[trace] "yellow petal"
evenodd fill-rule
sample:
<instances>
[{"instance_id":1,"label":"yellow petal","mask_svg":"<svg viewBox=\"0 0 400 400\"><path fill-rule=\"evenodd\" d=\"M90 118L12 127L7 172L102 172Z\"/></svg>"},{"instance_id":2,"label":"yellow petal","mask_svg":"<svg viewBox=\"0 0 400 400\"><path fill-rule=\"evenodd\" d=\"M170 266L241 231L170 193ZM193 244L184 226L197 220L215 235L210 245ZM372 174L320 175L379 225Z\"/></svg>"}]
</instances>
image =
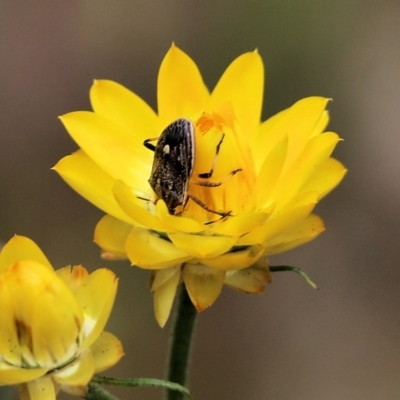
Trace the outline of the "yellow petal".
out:
<instances>
[{"instance_id":1,"label":"yellow petal","mask_svg":"<svg viewBox=\"0 0 400 400\"><path fill-rule=\"evenodd\" d=\"M158 112L163 128L178 118L190 118L199 113L204 109L209 97L208 90L204 84L199 70L196 65L190 57L173 44L161 64L158 77L157 88Z\"/></svg>"},{"instance_id":2,"label":"yellow petal","mask_svg":"<svg viewBox=\"0 0 400 400\"><path fill-rule=\"evenodd\" d=\"M168 236L176 247L195 258L207 258L216 257L230 250L237 240L235 237L221 236L209 236L192 234L178 233L170 233Z\"/></svg>"},{"instance_id":3,"label":"yellow petal","mask_svg":"<svg viewBox=\"0 0 400 400\"><path fill-rule=\"evenodd\" d=\"M234 251L226 253L214 258L205 258L198 261L209 267L217 269L226 271L247 268L256 262L262 255L264 251L264 246L258 245L253 245L255 246L250 246L241 251Z\"/></svg>"},{"instance_id":4,"label":"yellow petal","mask_svg":"<svg viewBox=\"0 0 400 400\"><path fill-rule=\"evenodd\" d=\"M182 274L184 282L190 298L193 304L198 311L202 311L212 305L219 295L222 289L225 275L225 271L218 270L199 264L195 264L185 263Z\"/></svg>"},{"instance_id":5,"label":"yellow petal","mask_svg":"<svg viewBox=\"0 0 400 400\"><path fill-rule=\"evenodd\" d=\"M164 230L171 231L175 231L195 233L201 232L206 230L205 225L193 219L180 216L175 216L170 214L166 205L164 201L158 200L156 206L156 211L157 215L164 227Z\"/></svg>"},{"instance_id":6,"label":"yellow petal","mask_svg":"<svg viewBox=\"0 0 400 400\"><path fill-rule=\"evenodd\" d=\"M34 368L30 369L26 368L19 368L11 366L6 363L2 362L0 364L0 385L13 385L34 380L46 374L49 368Z\"/></svg>"},{"instance_id":7,"label":"yellow petal","mask_svg":"<svg viewBox=\"0 0 400 400\"><path fill-rule=\"evenodd\" d=\"M115 82L108 80L95 80L90 91L90 98L93 109L95 113L112 121L117 124L121 125L125 131L130 132L130 140L139 146L141 146L144 140L150 138L157 136L161 127L158 124L158 118L156 114L147 103L138 96L123 86Z\"/></svg>"},{"instance_id":8,"label":"yellow petal","mask_svg":"<svg viewBox=\"0 0 400 400\"><path fill-rule=\"evenodd\" d=\"M196 219L211 222L220 219L214 214L209 213L195 201L195 197L205 204L212 210L224 213L231 212L231 214L236 215L245 211L254 181L256 176L247 137L239 133L235 135L232 129L224 130L224 133L213 127L208 133L203 135L200 130L196 140L196 152L195 169L192 178L189 183L188 191L191 197L185 210L187 214ZM199 174L207 173L215 162L215 167L212 178L207 182L199 178ZM217 160L215 156L216 149L224 134L225 134ZM218 184L214 187L204 187L203 184ZM232 176L232 172L241 168L243 169ZM240 142L244 142L243 146Z\"/></svg>"},{"instance_id":9,"label":"yellow petal","mask_svg":"<svg viewBox=\"0 0 400 400\"><path fill-rule=\"evenodd\" d=\"M56 400L56 392L53 380L48 376L42 378L31 381L24 385L26 389L25 389L29 394L29 400Z\"/></svg>"},{"instance_id":10,"label":"yellow petal","mask_svg":"<svg viewBox=\"0 0 400 400\"><path fill-rule=\"evenodd\" d=\"M304 192L313 191L317 191L319 194L319 200L327 194L338 185L343 178L347 171L345 167L337 160L332 158L329 158L320 165L318 169L311 177L301 189L300 193Z\"/></svg>"},{"instance_id":11,"label":"yellow petal","mask_svg":"<svg viewBox=\"0 0 400 400\"><path fill-rule=\"evenodd\" d=\"M169 317L180 280L181 270L181 266L172 267L172 268L155 271L155 277L151 289L153 292L155 317L160 327L163 327L167 321Z\"/></svg>"},{"instance_id":12,"label":"yellow petal","mask_svg":"<svg viewBox=\"0 0 400 400\"><path fill-rule=\"evenodd\" d=\"M281 234L291 227L305 219L315 206L317 199L317 192L313 192L302 195L299 197L297 206L289 207L282 213L268 220L265 224L239 239L237 245L250 245L264 243L273 238Z\"/></svg>"},{"instance_id":13,"label":"yellow petal","mask_svg":"<svg viewBox=\"0 0 400 400\"><path fill-rule=\"evenodd\" d=\"M259 171L263 162L270 151L276 147L278 143L288 136L288 132L281 132L275 129L275 125L281 124L285 117L288 112L288 108L274 115L263 122L259 126L258 131L254 141L252 145L253 159L255 164L256 170ZM270 130L275 130L274 134L270 134Z\"/></svg>"},{"instance_id":14,"label":"yellow petal","mask_svg":"<svg viewBox=\"0 0 400 400\"><path fill-rule=\"evenodd\" d=\"M152 152L145 148L141 142L132 132L128 132L119 125L103 117L92 112L80 111L63 115L60 119L71 136L92 160L102 169L108 174L115 179L120 179L126 182L131 186L140 188L145 185L151 171Z\"/></svg>"},{"instance_id":15,"label":"yellow petal","mask_svg":"<svg viewBox=\"0 0 400 400\"><path fill-rule=\"evenodd\" d=\"M290 165L292 161L296 159L302 151L308 139L314 134L316 127L320 128L320 123L322 115L325 113L325 108L330 99L319 97L308 97L297 102L290 108L286 116L288 122L283 126L289 128L289 147L287 161L287 165Z\"/></svg>"},{"instance_id":16,"label":"yellow petal","mask_svg":"<svg viewBox=\"0 0 400 400\"><path fill-rule=\"evenodd\" d=\"M94 241L103 251L102 258L122 259L127 258L126 254L125 245L128 236L133 225L131 225L121 221L109 215L106 215L100 220L96 226L94 234Z\"/></svg>"},{"instance_id":17,"label":"yellow petal","mask_svg":"<svg viewBox=\"0 0 400 400\"><path fill-rule=\"evenodd\" d=\"M301 155L283 175L278 184L276 190L276 201L277 205L276 210L280 210L288 204L300 189L318 169L321 164L329 157L340 138L334 133L325 133L310 140L305 147Z\"/></svg>"},{"instance_id":18,"label":"yellow petal","mask_svg":"<svg viewBox=\"0 0 400 400\"><path fill-rule=\"evenodd\" d=\"M122 343L115 336L108 332L102 332L100 336L93 344L90 348L95 364L95 372L100 372L109 368L116 364L124 354Z\"/></svg>"},{"instance_id":19,"label":"yellow petal","mask_svg":"<svg viewBox=\"0 0 400 400\"><path fill-rule=\"evenodd\" d=\"M284 138L270 151L261 166L253 191L253 201L252 206L257 209L261 207L264 207L274 201L273 195L278 182L281 176L284 164L286 159L288 146L288 139Z\"/></svg>"},{"instance_id":20,"label":"yellow petal","mask_svg":"<svg viewBox=\"0 0 400 400\"><path fill-rule=\"evenodd\" d=\"M283 213L268 221L266 225L268 225L267 229L264 230L263 235L263 243L267 242L271 239L279 234L281 234L291 227L303 220L312 211L315 206L316 202L314 200L310 200L310 202L291 209L288 211ZM314 193L311 194L315 195Z\"/></svg>"},{"instance_id":21,"label":"yellow petal","mask_svg":"<svg viewBox=\"0 0 400 400\"><path fill-rule=\"evenodd\" d=\"M326 128L329 122L329 113L326 109L321 115L321 116L315 127L313 132L310 138L314 137L322 133Z\"/></svg>"},{"instance_id":22,"label":"yellow petal","mask_svg":"<svg viewBox=\"0 0 400 400\"><path fill-rule=\"evenodd\" d=\"M266 250L266 254L268 255L280 253L291 249L312 240L322 232L324 231L324 224L320 217L311 214L304 220L282 234L269 240Z\"/></svg>"},{"instance_id":23,"label":"yellow petal","mask_svg":"<svg viewBox=\"0 0 400 400\"><path fill-rule=\"evenodd\" d=\"M58 383L64 385L75 385L80 386L88 384L90 380L94 374L95 370L95 363L91 351L87 349L86 351L82 352L78 358L64 367L56 370L53 374L54 380Z\"/></svg>"},{"instance_id":24,"label":"yellow petal","mask_svg":"<svg viewBox=\"0 0 400 400\"><path fill-rule=\"evenodd\" d=\"M22 365L23 360L22 358L19 333L17 324L15 320L15 311L13 293L8 287L9 283L1 274L0 277L0 328L0 353L4 363L0 362L0 385L4 380L4 385L9 374L12 377L14 373L19 374L19 369L8 367L8 365Z\"/></svg>"},{"instance_id":25,"label":"yellow petal","mask_svg":"<svg viewBox=\"0 0 400 400\"><path fill-rule=\"evenodd\" d=\"M132 219L124 212L114 198L112 190L115 180L89 158L82 150L65 157L58 162L53 169L63 178L65 182L83 197L100 209L111 215L125 222L132 223Z\"/></svg>"},{"instance_id":26,"label":"yellow petal","mask_svg":"<svg viewBox=\"0 0 400 400\"><path fill-rule=\"evenodd\" d=\"M264 73L263 62L257 51L253 51L242 55L235 59L226 70L220 79L212 93L211 98L212 107L215 108L228 101L232 103L237 119L244 134L250 140L255 136L258 129L261 114L264 83Z\"/></svg>"},{"instance_id":27,"label":"yellow petal","mask_svg":"<svg viewBox=\"0 0 400 400\"><path fill-rule=\"evenodd\" d=\"M210 231L214 233L229 236L234 236L238 237L242 235L251 231L266 221L269 216L269 212L247 212L239 215L230 217L224 220L215 222L215 223L210 225Z\"/></svg>"},{"instance_id":28,"label":"yellow petal","mask_svg":"<svg viewBox=\"0 0 400 400\"><path fill-rule=\"evenodd\" d=\"M113 306L118 284L118 280L110 269L101 268L96 270L85 278L77 287L75 291L75 295L79 304L84 311L84 326L85 338L80 347L90 346L99 336L103 329L108 319ZM78 270L83 267L76 267ZM74 276L74 270L71 275Z\"/></svg>"},{"instance_id":29,"label":"yellow petal","mask_svg":"<svg viewBox=\"0 0 400 400\"><path fill-rule=\"evenodd\" d=\"M4 271L8 266L19 260L31 260L43 265L53 271L53 268L47 258L41 250L32 240L28 238L23 236L16 235L8 241L4 246L1 251L0 256L0 272Z\"/></svg>"},{"instance_id":30,"label":"yellow petal","mask_svg":"<svg viewBox=\"0 0 400 400\"><path fill-rule=\"evenodd\" d=\"M156 234L142 228L133 227L127 239L126 246L128 257L133 265L147 269L159 269L168 268L182 263L191 259L193 257L185 252L179 249L169 241L161 238Z\"/></svg>"},{"instance_id":31,"label":"yellow petal","mask_svg":"<svg viewBox=\"0 0 400 400\"><path fill-rule=\"evenodd\" d=\"M42 293L35 301L31 310L31 334L35 360L42 365L47 365L52 363L56 360L59 364L64 362L71 357L71 352L73 352L83 323L82 312L78 305L76 300L72 294L61 280L57 279L50 283L47 290Z\"/></svg>"},{"instance_id":32,"label":"yellow petal","mask_svg":"<svg viewBox=\"0 0 400 400\"><path fill-rule=\"evenodd\" d=\"M289 138L289 148L287 160L287 165L291 164L303 150L305 145L314 132L316 127L319 126L322 114L325 112L325 108L329 99L318 97L309 97L296 102L294 105L261 124L254 148L255 152L259 153L255 158L259 160L263 158L262 154L265 153L265 149L271 149L287 135Z\"/></svg>"},{"instance_id":33,"label":"yellow petal","mask_svg":"<svg viewBox=\"0 0 400 400\"><path fill-rule=\"evenodd\" d=\"M45 366L64 362L73 355L69 352L73 351L84 319L78 303L68 287L53 271L33 261L19 261L7 268L1 277L7 284L7 289L12 295L15 315L13 320L18 321L18 333L19 343L25 361L31 365Z\"/></svg>"},{"instance_id":34,"label":"yellow petal","mask_svg":"<svg viewBox=\"0 0 400 400\"><path fill-rule=\"evenodd\" d=\"M154 292L168 281L174 276L178 273L179 274L180 274L181 266L181 265L177 266L165 269L151 271L150 284L150 288L152 292Z\"/></svg>"},{"instance_id":35,"label":"yellow petal","mask_svg":"<svg viewBox=\"0 0 400 400\"><path fill-rule=\"evenodd\" d=\"M73 267L69 266L59 269L55 271L58 277L63 280L74 294L76 290L89 276L89 272L83 267L79 265Z\"/></svg>"},{"instance_id":36,"label":"yellow petal","mask_svg":"<svg viewBox=\"0 0 400 400\"><path fill-rule=\"evenodd\" d=\"M120 206L136 223L135 225L139 224L147 228L158 231L164 231L165 229L159 218L154 215L148 210L145 208L147 203L143 200L138 198L136 193L127 185L122 181L116 181L113 189L115 197Z\"/></svg>"},{"instance_id":37,"label":"yellow petal","mask_svg":"<svg viewBox=\"0 0 400 400\"><path fill-rule=\"evenodd\" d=\"M248 268L234 271L227 271L225 278L225 284L235 289L242 291L246 293L251 293L258 294L263 293L265 289L265 285L271 282L271 276L266 259L265 258L259 260L253 265Z\"/></svg>"}]
</instances>

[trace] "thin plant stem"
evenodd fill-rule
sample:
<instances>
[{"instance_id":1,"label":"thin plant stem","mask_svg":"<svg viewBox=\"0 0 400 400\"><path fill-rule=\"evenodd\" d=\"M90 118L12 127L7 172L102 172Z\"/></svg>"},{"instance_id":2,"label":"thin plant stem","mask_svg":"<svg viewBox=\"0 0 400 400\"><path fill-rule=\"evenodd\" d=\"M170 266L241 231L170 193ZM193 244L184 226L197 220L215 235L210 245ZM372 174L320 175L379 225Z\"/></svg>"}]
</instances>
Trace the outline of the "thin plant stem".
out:
<instances>
[{"instance_id":1,"label":"thin plant stem","mask_svg":"<svg viewBox=\"0 0 400 400\"><path fill-rule=\"evenodd\" d=\"M314 289L319 290L315 283L310 279L306 273L299 268L298 267L288 266L270 266L269 269L272 272L286 272L284 271L294 272L298 274Z\"/></svg>"},{"instance_id":2,"label":"thin plant stem","mask_svg":"<svg viewBox=\"0 0 400 400\"><path fill-rule=\"evenodd\" d=\"M154 378L115 378L103 376L95 375L92 379L92 383L95 383L108 385L124 387L151 387L169 389L179 391L189 398L192 397L190 392L184 387L178 384L167 381Z\"/></svg>"},{"instance_id":3,"label":"thin plant stem","mask_svg":"<svg viewBox=\"0 0 400 400\"><path fill-rule=\"evenodd\" d=\"M84 399L89 400L118 400L118 398L114 396L109 392L100 386L99 384L91 382L88 386L88 390L85 396L84 395Z\"/></svg>"},{"instance_id":4,"label":"thin plant stem","mask_svg":"<svg viewBox=\"0 0 400 400\"><path fill-rule=\"evenodd\" d=\"M184 284L182 284L180 290L173 329L170 343L170 347L168 361L168 381L170 381L185 386L188 373L188 365L192 338L197 312L190 299ZM166 390L166 400L181 400L184 398L184 394L173 390Z\"/></svg>"}]
</instances>

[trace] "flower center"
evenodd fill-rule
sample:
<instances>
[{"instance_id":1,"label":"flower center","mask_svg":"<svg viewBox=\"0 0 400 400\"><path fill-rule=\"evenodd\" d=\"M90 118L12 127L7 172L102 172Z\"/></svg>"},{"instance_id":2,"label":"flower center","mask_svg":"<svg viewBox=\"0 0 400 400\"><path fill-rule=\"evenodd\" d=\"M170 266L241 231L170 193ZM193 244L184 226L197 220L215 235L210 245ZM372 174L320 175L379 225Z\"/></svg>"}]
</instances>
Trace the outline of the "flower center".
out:
<instances>
[{"instance_id":1,"label":"flower center","mask_svg":"<svg viewBox=\"0 0 400 400\"><path fill-rule=\"evenodd\" d=\"M193 172L189 182L188 191L189 199L185 208L184 215L200 221L207 222L220 219L225 215L236 215L242 212L249 200L255 180L255 171L249 145L235 121L232 110L228 106L221 112L204 112L195 122L195 156Z\"/></svg>"}]
</instances>

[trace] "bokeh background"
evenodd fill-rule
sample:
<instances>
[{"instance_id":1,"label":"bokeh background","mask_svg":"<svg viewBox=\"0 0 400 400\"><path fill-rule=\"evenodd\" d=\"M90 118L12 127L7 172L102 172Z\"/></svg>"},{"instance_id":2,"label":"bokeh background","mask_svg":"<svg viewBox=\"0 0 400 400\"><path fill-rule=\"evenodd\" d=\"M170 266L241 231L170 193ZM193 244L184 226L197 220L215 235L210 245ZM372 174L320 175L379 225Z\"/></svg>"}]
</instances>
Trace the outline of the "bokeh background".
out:
<instances>
[{"instance_id":1,"label":"bokeh background","mask_svg":"<svg viewBox=\"0 0 400 400\"><path fill-rule=\"evenodd\" d=\"M72 110L89 109L88 92L94 78L106 78L120 82L141 96L155 108L156 78L159 64L173 41L197 62L209 87L213 87L228 64L241 53L257 48L264 59L267 75L263 119L307 96L320 95L332 98L330 128L345 138L334 153L350 170L344 182L316 208L326 222L327 230L314 242L271 259L272 264L291 264L303 268L321 288L314 292L297 274L278 273L262 296L245 295L225 289L215 305L199 316L193 353L190 386L197 400L293 400L396 400L400 398L400 185L400 2L396 0L136 0L0 1L0 239L4 242L16 233L34 238L56 267L80 263L91 268L107 265L115 270L120 279L120 289L108 328L124 342L126 357L107 374L120 377L163 377L170 322L162 331L154 321L147 272L129 267L127 263L107 263L99 259L99 250L92 242L93 229L102 214L72 191L50 168L62 157L77 149L56 117ZM158 389L115 390L122 399L159 399L163 396ZM0 399L16 399L16 390L3 388Z\"/></svg>"}]
</instances>

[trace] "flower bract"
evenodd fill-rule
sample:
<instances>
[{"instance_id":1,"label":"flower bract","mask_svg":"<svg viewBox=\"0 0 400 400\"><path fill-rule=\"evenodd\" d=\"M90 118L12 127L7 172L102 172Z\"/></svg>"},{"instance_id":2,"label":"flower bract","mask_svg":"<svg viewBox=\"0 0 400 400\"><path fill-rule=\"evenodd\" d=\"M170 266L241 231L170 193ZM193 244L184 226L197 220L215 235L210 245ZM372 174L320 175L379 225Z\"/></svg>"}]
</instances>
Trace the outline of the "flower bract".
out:
<instances>
[{"instance_id":1,"label":"flower bract","mask_svg":"<svg viewBox=\"0 0 400 400\"><path fill-rule=\"evenodd\" d=\"M123 353L121 344L115 336L103 330L112 308L117 288L117 281L113 272L106 269L100 269L90 274L82 266L68 267L55 271L46 257L34 242L24 236L15 236L3 247L0 257L0 385L18 385L22 400L54 400L59 389L74 394L83 395L90 380L94 373L111 367L119 360Z\"/></svg>"},{"instance_id":2,"label":"flower bract","mask_svg":"<svg viewBox=\"0 0 400 400\"><path fill-rule=\"evenodd\" d=\"M224 284L249 293L261 293L270 279L266 256L282 252L312 240L324 229L322 219L311 213L317 202L337 185L345 175L345 167L330 155L340 139L336 133L325 131L329 118L326 107L330 99L319 97L305 98L264 122L260 122L262 106L264 79L263 63L257 51L242 54L229 65L212 92L205 86L198 68L190 57L173 44L165 57L159 71L157 89L158 113L154 112L143 100L120 84L108 80L95 81L89 93L93 111L72 112L61 117L61 121L81 150L60 160L55 169L71 187L106 213L95 229L95 240L102 250L103 257L111 259L128 258L133 265L151 270L151 289L154 294L155 315L160 325L164 325L168 317L178 285L183 281L194 305L200 311L210 306L218 296ZM169 173L165 181L152 174L152 166L155 161L162 167L175 148L173 141L155 153L143 146L144 142L159 137L171 124L180 119L189 120L194 131L193 148L193 168L189 170L190 176ZM153 189L158 184L158 191L170 198L184 198L173 211ZM176 182L170 179L183 180L183 189L175 190ZM175 161L183 162L179 157L185 152L174 152Z\"/></svg>"}]
</instances>

